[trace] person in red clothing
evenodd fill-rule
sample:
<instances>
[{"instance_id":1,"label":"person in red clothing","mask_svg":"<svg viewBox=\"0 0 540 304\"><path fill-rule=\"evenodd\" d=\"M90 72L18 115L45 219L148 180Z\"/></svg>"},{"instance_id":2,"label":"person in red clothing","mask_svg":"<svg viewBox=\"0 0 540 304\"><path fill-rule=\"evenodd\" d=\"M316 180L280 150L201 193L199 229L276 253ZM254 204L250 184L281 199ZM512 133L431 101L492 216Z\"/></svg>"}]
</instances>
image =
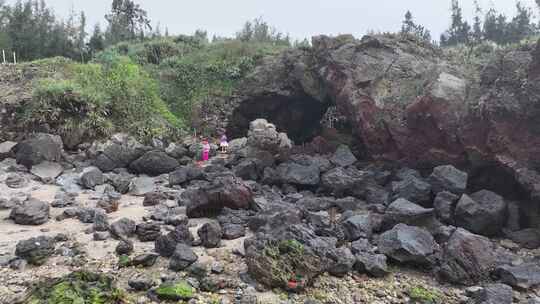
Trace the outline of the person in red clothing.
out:
<instances>
[{"instance_id":1,"label":"person in red clothing","mask_svg":"<svg viewBox=\"0 0 540 304\"><path fill-rule=\"evenodd\" d=\"M202 143L202 161L204 162L209 160L209 157L211 148L209 143L207 139L204 139Z\"/></svg>"}]
</instances>

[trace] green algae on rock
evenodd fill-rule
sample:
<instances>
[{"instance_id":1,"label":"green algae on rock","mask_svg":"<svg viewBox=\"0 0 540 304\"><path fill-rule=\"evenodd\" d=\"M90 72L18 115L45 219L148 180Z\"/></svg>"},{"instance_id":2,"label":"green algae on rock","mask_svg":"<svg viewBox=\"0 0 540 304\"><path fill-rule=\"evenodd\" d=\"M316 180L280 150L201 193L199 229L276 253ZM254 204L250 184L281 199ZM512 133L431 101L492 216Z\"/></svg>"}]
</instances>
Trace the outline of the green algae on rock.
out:
<instances>
[{"instance_id":1,"label":"green algae on rock","mask_svg":"<svg viewBox=\"0 0 540 304\"><path fill-rule=\"evenodd\" d=\"M83 271L75 272L69 275L59 279L38 283L27 295L25 299L22 303L27 304L127 304L131 303L122 290L115 287L113 279L105 275L92 273Z\"/></svg>"},{"instance_id":2,"label":"green algae on rock","mask_svg":"<svg viewBox=\"0 0 540 304\"><path fill-rule=\"evenodd\" d=\"M194 292L194 288L190 286L186 281L182 281L175 283L164 283L162 284L154 290L155 293L160 300L169 300L174 301L185 300L189 300L193 298Z\"/></svg>"}]
</instances>

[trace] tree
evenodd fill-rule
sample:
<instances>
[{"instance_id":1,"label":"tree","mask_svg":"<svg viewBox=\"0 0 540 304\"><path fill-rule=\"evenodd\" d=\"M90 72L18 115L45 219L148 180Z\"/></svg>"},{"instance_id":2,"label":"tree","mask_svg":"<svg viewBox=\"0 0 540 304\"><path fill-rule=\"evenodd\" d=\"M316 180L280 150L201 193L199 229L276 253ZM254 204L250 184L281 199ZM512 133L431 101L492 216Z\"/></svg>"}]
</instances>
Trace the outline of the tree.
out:
<instances>
[{"instance_id":1,"label":"tree","mask_svg":"<svg viewBox=\"0 0 540 304\"><path fill-rule=\"evenodd\" d=\"M402 27L401 32L403 34L413 35L417 37L422 40L429 41L431 41L431 35L430 31L425 28L424 26L416 24L413 19L412 13L408 10L405 15L405 19L402 23Z\"/></svg>"},{"instance_id":2,"label":"tree","mask_svg":"<svg viewBox=\"0 0 540 304\"><path fill-rule=\"evenodd\" d=\"M482 28L482 23L481 18L482 10L480 6L479 5L477 0L475 0L474 3L475 14L473 22L472 37L474 41L476 44L480 43L483 39L484 34Z\"/></svg>"},{"instance_id":3,"label":"tree","mask_svg":"<svg viewBox=\"0 0 540 304\"><path fill-rule=\"evenodd\" d=\"M237 32L236 39L246 42L256 42L271 43L280 45L284 45L291 46L290 35L282 33L278 31L261 18L257 18L252 21L249 21L245 23L241 31Z\"/></svg>"},{"instance_id":4,"label":"tree","mask_svg":"<svg viewBox=\"0 0 540 304\"><path fill-rule=\"evenodd\" d=\"M471 28L469 24L465 21L463 19L462 9L459 5L458 0L451 0L451 25L449 29L441 36L441 45L450 45L465 44L469 44L471 40L470 34Z\"/></svg>"},{"instance_id":5,"label":"tree","mask_svg":"<svg viewBox=\"0 0 540 304\"><path fill-rule=\"evenodd\" d=\"M87 51L86 42L87 33L86 30L86 17L83 11L80 15L80 20L79 31L77 39L77 45L79 49L81 56L81 61L85 63L85 55Z\"/></svg>"},{"instance_id":6,"label":"tree","mask_svg":"<svg viewBox=\"0 0 540 304\"><path fill-rule=\"evenodd\" d=\"M109 24L107 31L107 42L110 44L114 44L121 41L126 41L139 39L143 39L146 30L152 31L151 22L147 15L147 12L137 4L130 0L113 0L111 12L105 16L105 18Z\"/></svg>"},{"instance_id":7,"label":"tree","mask_svg":"<svg viewBox=\"0 0 540 304\"><path fill-rule=\"evenodd\" d=\"M506 28L506 23L505 16L497 13L497 12L493 7L486 13L483 27L484 39L495 42L501 44L504 42L506 34L505 32Z\"/></svg>"},{"instance_id":8,"label":"tree","mask_svg":"<svg viewBox=\"0 0 540 304\"><path fill-rule=\"evenodd\" d=\"M89 50L92 55L99 51L103 50L105 47L105 43L102 31L99 24L96 24L94 27L93 33L89 41L88 46Z\"/></svg>"},{"instance_id":9,"label":"tree","mask_svg":"<svg viewBox=\"0 0 540 304\"><path fill-rule=\"evenodd\" d=\"M517 14L507 26L508 30L508 43L518 42L527 37L533 35L535 31L535 27L532 22L532 10L528 7L524 6L519 0L516 5Z\"/></svg>"}]
</instances>

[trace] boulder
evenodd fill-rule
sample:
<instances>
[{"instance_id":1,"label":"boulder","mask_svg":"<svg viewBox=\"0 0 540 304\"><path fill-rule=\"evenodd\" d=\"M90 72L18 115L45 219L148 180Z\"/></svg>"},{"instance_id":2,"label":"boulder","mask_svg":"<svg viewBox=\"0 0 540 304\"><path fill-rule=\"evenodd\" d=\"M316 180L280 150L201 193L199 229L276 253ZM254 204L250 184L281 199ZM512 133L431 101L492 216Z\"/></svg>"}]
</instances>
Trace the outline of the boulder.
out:
<instances>
[{"instance_id":1,"label":"boulder","mask_svg":"<svg viewBox=\"0 0 540 304\"><path fill-rule=\"evenodd\" d=\"M167 196L165 193L161 192L153 191L154 192L149 192L144 195L143 206L147 207L150 206L156 206L161 204L167 201Z\"/></svg>"},{"instance_id":2,"label":"boulder","mask_svg":"<svg viewBox=\"0 0 540 304\"><path fill-rule=\"evenodd\" d=\"M129 192L130 190L130 186L131 182L134 177L134 176L126 172L123 172L119 174L115 174L109 173L106 175L107 179L109 182L115 189L118 193L125 194Z\"/></svg>"},{"instance_id":3,"label":"boulder","mask_svg":"<svg viewBox=\"0 0 540 304\"><path fill-rule=\"evenodd\" d=\"M122 218L110 224L110 231L113 237L122 240L132 237L135 234L136 230L136 224L133 220L126 218Z\"/></svg>"},{"instance_id":4,"label":"boulder","mask_svg":"<svg viewBox=\"0 0 540 304\"><path fill-rule=\"evenodd\" d=\"M335 153L333 155L330 160L334 165L342 167L345 167L353 165L357 160L355 156L352 153L348 146L342 145L340 145L337 149Z\"/></svg>"},{"instance_id":5,"label":"boulder","mask_svg":"<svg viewBox=\"0 0 540 304\"><path fill-rule=\"evenodd\" d=\"M431 258L435 251L437 246L433 237L429 232L421 228L410 226L403 224L398 224L392 229L380 235L377 243L380 252L401 263L411 263L430 267L433 262Z\"/></svg>"},{"instance_id":6,"label":"boulder","mask_svg":"<svg viewBox=\"0 0 540 304\"><path fill-rule=\"evenodd\" d=\"M441 265L438 274L442 279L451 283L468 285L472 285L488 278L490 273L495 267L497 263L498 257L494 246L489 239L469 232L459 227L452 235L443 248L441 260Z\"/></svg>"},{"instance_id":7,"label":"boulder","mask_svg":"<svg viewBox=\"0 0 540 304\"><path fill-rule=\"evenodd\" d=\"M259 150L268 151L274 154L284 152L288 150L292 147L292 142L288 139L287 135L278 133L275 126L264 119L256 119L250 123L248 133L247 141L247 145L251 148Z\"/></svg>"},{"instance_id":8,"label":"boulder","mask_svg":"<svg viewBox=\"0 0 540 304\"><path fill-rule=\"evenodd\" d=\"M129 193L136 196L142 196L146 194L147 193L154 191L155 187L155 182L153 178L146 176L142 176L134 178L130 181L129 188Z\"/></svg>"},{"instance_id":9,"label":"boulder","mask_svg":"<svg viewBox=\"0 0 540 304\"><path fill-rule=\"evenodd\" d=\"M463 194L465 191L467 186L468 174L455 168L454 166L450 165L442 166L435 167L432 173L429 177L429 181L432 186L433 192L436 194L443 191L447 191L459 195Z\"/></svg>"},{"instance_id":10,"label":"boulder","mask_svg":"<svg viewBox=\"0 0 540 304\"><path fill-rule=\"evenodd\" d=\"M187 182L194 180L203 180L205 177L203 169L201 167L193 165L184 166L180 167L174 171L169 174L169 185L181 185Z\"/></svg>"},{"instance_id":11,"label":"boulder","mask_svg":"<svg viewBox=\"0 0 540 304\"><path fill-rule=\"evenodd\" d=\"M55 195L54 199L51 203L51 207L56 208L65 208L74 205L76 202L76 196L72 194L69 194L65 192L61 191L60 191Z\"/></svg>"},{"instance_id":12,"label":"boulder","mask_svg":"<svg viewBox=\"0 0 540 304\"><path fill-rule=\"evenodd\" d=\"M361 215L357 215L350 217L343 221L342 228L345 234L346 239L350 241L355 241L361 238L371 238L373 227L372 229L372 224L371 219L369 214L365 214Z\"/></svg>"},{"instance_id":13,"label":"boulder","mask_svg":"<svg viewBox=\"0 0 540 304\"><path fill-rule=\"evenodd\" d=\"M245 180L257 180L259 175L258 169L257 166L257 161L253 159L245 159L240 162L240 163L235 166L234 165L233 171L235 175L236 176L241 178Z\"/></svg>"},{"instance_id":14,"label":"boulder","mask_svg":"<svg viewBox=\"0 0 540 304\"><path fill-rule=\"evenodd\" d=\"M210 222L205 224L198 229L197 233L201 241L201 245L207 248L214 248L219 247L221 241L222 235L222 231L221 227L219 223L215 221Z\"/></svg>"},{"instance_id":15,"label":"boulder","mask_svg":"<svg viewBox=\"0 0 540 304\"><path fill-rule=\"evenodd\" d=\"M278 178L280 182L286 184L290 184L302 186L315 186L319 184L320 180L320 171L318 167L314 166L307 166L299 164L293 162L281 163L277 168L277 172Z\"/></svg>"},{"instance_id":16,"label":"boulder","mask_svg":"<svg viewBox=\"0 0 540 304\"><path fill-rule=\"evenodd\" d=\"M244 226L240 224L235 224L229 223L227 224L222 225L223 235L223 239L230 240L232 240L240 238L246 235Z\"/></svg>"},{"instance_id":17,"label":"boulder","mask_svg":"<svg viewBox=\"0 0 540 304\"><path fill-rule=\"evenodd\" d=\"M434 205L435 213L439 219L445 223L449 224L453 224L454 220L454 213L455 207L460 197L448 191L442 191L437 194L434 201Z\"/></svg>"},{"instance_id":18,"label":"boulder","mask_svg":"<svg viewBox=\"0 0 540 304\"><path fill-rule=\"evenodd\" d=\"M490 284L482 288L471 296L473 304L513 304L513 292L511 287L507 285L498 283L496 284Z\"/></svg>"},{"instance_id":19,"label":"boulder","mask_svg":"<svg viewBox=\"0 0 540 304\"><path fill-rule=\"evenodd\" d=\"M340 167L329 170L321 176L321 183L322 187L326 189L339 196L353 193L360 185L366 178L365 173L357 170L356 168L345 168Z\"/></svg>"},{"instance_id":20,"label":"boulder","mask_svg":"<svg viewBox=\"0 0 540 304\"><path fill-rule=\"evenodd\" d=\"M337 262L339 254L331 254L332 248L335 248L335 240L319 238L313 232L300 225L293 225L274 230L276 237L266 234L259 235L255 238L251 238L244 241L245 259L250 276L265 286L285 288L296 290L301 290L311 283L315 278ZM291 282L295 285L290 286ZM331 255L334 259L329 258Z\"/></svg>"},{"instance_id":21,"label":"boulder","mask_svg":"<svg viewBox=\"0 0 540 304\"><path fill-rule=\"evenodd\" d=\"M53 183L57 177L61 175L63 171L63 167L58 163L54 162L44 161L37 165L32 166L31 173L39 178L42 182L47 183Z\"/></svg>"},{"instance_id":22,"label":"boulder","mask_svg":"<svg viewBox=\"0 0 540 304\"><path fill-rule=\"evenodd\" d=\"M14 207L10 213L10 217L16 224L25 225L40 225L44 224L48 221L50 216L49 211L50 209L48 203L32 198L30 198L21 204Z\"/></svg>"},{"instance_id":23,"label":"boulder","mask_svg":"<svg viewBox=\"0 0 540 304\"><path fill-rule=\"evenodd\" d=\"M421 206L411 202L403 198L399 198L390 204L386 210L384 216L384 223L387 228L391 228L395 225L399 223L404 223L409 225L418 226L434 215L433 209L429 208L425 208Z\"/></svg>"},{"instance_id":24,"label":"boulder","mask_svg":"<svg viewBox=\"0 0 540 304\"><path fill-rule=\"evenodd\" d=\"M459 201L455 210L455 221L457 226L465 228L472 232L488 236L492 236L498 234L501 230L505 222L507 209L504 199L500 196L490 191L482 190L469 196L464 194Z\"/></svg>"},{"instance_id":25,"label":"boulder","mask_svg":"<svg viewBox=\"0 0 540 304\"><path fill-rule=\"evenodd\" d=\"M132 289L136 291L146 291L157 285L157 284L154 279L150 276L142 274L132 277L128 280L128 286Z\"/></svg>"},{"instance_id":26,"label":"boulder","mask_svg":"<svg viewBox=\"0 0 540 304\"><path fill-rule=\"evenodd\" d=\"M25 260L30 264L39 266L44 264L50 256L54 255L55 246L55 242L54 238L49 237L45 236L40 236L25 240L19 241L16 246L15 255Z\"/></svg>"},{"instance_id":27,"label":"boulder","mask_svg":"<svg viewBox=\"0 0 540 304\"><path fill-rule=\"evenodd\" d=\"M377 254L366 252L358 252L355 256L356 260L354 265L354 269L359 272L368 274L374 277L382 277L386 276L389 272L387 264L387 257L383 254Z\"/></svg>"},{"instance_id":28,"label":"boulder","mask_svg":"<svg viewBox=\"0 0 540 304\"><path fill-rule=\"evenodd\" d=\"M535 249L540 248L540 229L530 228L518 231L512 232L507 233L507 236L514 242L522 247L529 249Z\"/></svg>"},{"instance_id":29,"label":"boulder","mask_svg":"<svg viewBox=\"0 0 540 304\"><path fill-rule=\"evenodd\" d=\"M169 269L176 271L181 271L185 269L197 261L198 259L197 255L194 252L188 245L181 243L177 244L173 254L170 259Z\"/></svg>"},{"instance_id":30,"label":"boulder","mask_svg":"<svg viewBox=\"0 0 540 304\"><path fill-rule=\"evenodd\" d=\"M159 256L155 254L150 253L146 253L144 254L138 255L133 258L130 263L132 266L136 266L149 267L153 266L157 260Z\"/></svg>"},{"instance_id":31,"label":"boulder","mask_svg":"<svg viewBox=\"0 0 540 304\"><path fill-rule=\"evenodd\" d=\"M289 160L296 163L306 166L314 166L318 167L321 173L322 173L326 172L334 167L334 166L327 157L319 155L296 154L289 156Z\"/></svg>"},{"instance_id":32,"label":"boulder","mask_svg":"<svg viewBox=\"0 0 540 304\"><path fill-rule=\"evenodd\" d=\"M147 223L143 223L137 224L135 233L140 241L142 242L146 242L155 241L161 234L161 228L159 224L155 223L149 223L151 222Z\"/></svg>"},{"instance_id":33,"label":"boulder","mask_svg":"<svg viewBox=\"0 0 540 304\"><path fill-rule=\"evenodd\" d=\"M97 186L101 185L105 183L105 178L103 174L99 168L95 167L89 167L84 169L80 177L80 181L81 185L87 189L93 189Z\"/></svg>"},{"instance_id":34,"label":"boulder","mask_svg":"<svg viewBox=\"0 0 540 304\"><path fill-rule=\"evenodd\" d=\"M30 138L21 142L14 147L17 163L21 164L29 168L42 162L45 161L57 162L61 160L62 156L62 148L63 144L61 139L59 136L47 134L39 133L34 135Z\"/></svg>"},{"instance_id":35,"label":"boulder","mask_svg":"<svg viewBox=\"0 0 540 304\"><path fill-rule=\"evenodd\" d=\"M126 168L131 163L143 155L148 150L134 138L126 134L115 134L109 140L104 143L95 143L91 150L95 150L96 156L94 163L99 169L105 172L111 171L117 168Z\"/></svg>"},{"instance_id":36,"label":"boulder","mask_svg":"<svg viewBox=\"0 0 540 304\"><path fill-rule=\"evenodd\" d=\"M394 199L401 198L417 203L427 203L431 201L431 185L420 178L414 176L410 176L400 181L392 183L392 190Z\"/></svg>"},{"instance_id":37,"label":"boulder","mask_svg":"<svg viewBox=\"0 0 540 304\"><path fill-rule=\"evenodd\" d=\"M132 242L128 240L121 240L117 245L115 249L116 254L120 256L125 255L129 255L133 252L134 248L133 242Z\"/></svg>"},{"instance_id":38,"label":"boulder","mask_svg":"<svg viewBox=\"0 0 540 304\"><path fill-rule=\"evenodd\" d=\"M13 148L18 144L15 142L10 141L6 141L1 143L0 144L0 160L2 160L6 158L14 156L13 155Z\"/></svg>"},{"instance_id":39,"label":"boulder","mask_svg":"<svg viewBox=\"0 0 540 304\"><path fill-rule=\"evenodd\" d=\"M155 251L161 255L165 257L169 257L173 254L177 244L182 243L187 245L191 245L194 240L193 236L186 225L177 225L174 230L167 234L159 236L155 241Z\"/></svg>"},{"instance_id":40,"label":"boulder","mask_svg":"<svg viewBox=\"0 0 540 304\"><path fill-rule=\"evenodd\" d=\"M328 269L329 274L338 277L342 277L350 273L354 266L356 262L356 258L347 247L341 247L336 249L333 253L333 262Z\"/></svg>"},{"instance_id":41,"label":"boulder","mask_svg":"<svg viewBox=\"0 0 540 304\"><path fill-rule=\"evenodd\" d=\"M56 180L56 184L61 187L61 190L67 193L72 194L77 194L81 192L83 190L79 184L79 174L72 172L66 173L68 172L64 172L63 174L59 176Z\"/></svg>"},{"instance_id":42,"label":"boulder","mask_svg":"<svg viewBox=\"0 0 540 304\"><path fill-rule=\"evenodd\" d=\"M23 188L28 186L29 182L23 175L16 173L9 173L5 181L5 184L10 188L14 189L18 189Z\"/></svg>"},{"instance_id":43,"label":"boulder","mask_svg":"<svg viewBox=\"0 0 540 304\"><path fill-rule=\"evenodd\" d=\"M499 278L502 283L507 284L518 289L526 290L531 288L540 286L540 265L536 262L532 262L530 263L524 263L520 265L515 266L507 265L500 266L496 268L495 273Z\"/></svg>"},{"instance_id":44,"label":"boulder","mask_svg":"<svg viewBox=\"0 0 540 304\"><path fill-rule=\"evenodd\" d=\"M179 160L183 157L187 155L188 151L182 144L172 143L170 143L168 147L165 150L166 154L173 158Z\"/></svg>"},{"instance_id":45,"label":"boulder","mask_svg":"<svg viewBox=\"0 0 540 304\"><path fill-rule=\"evenodd\" d=\"M105 211L101 209L95 209L95 211L93 215L93 227L94 231L103 232L108 231L110 230L110 226L109 224L107 215Z\"/></svg>"},{"instance_id":46,"label":"boulder","mask_svg":"<svg viewBox=\"0 0 540 304\"><path fill-rule=\"evenodd\" d=\"M142 156L130 164L130 169L139 174L146 174L151 176L155 176L163 174L172 172L180 165L177 160L169 156L165 152L157 151L151 151L146 153Z\"/></svg>"},{"instance_id":47,"label":"boulder","mask_svg":"<svg viewBox=\"0 0 540 304\"><path fill-rule=\"evenodd\" d=\"M181 195L181 200L185 201L186 209L186 213L190 218L197 217L202 217L206 215L218 212L224 208L239 209L248 209L253 203L253 195L251 190L240 180L230 176L220 177L214 179L211 185L203 189L188 189Z\"/></svg>"}]
</instances>

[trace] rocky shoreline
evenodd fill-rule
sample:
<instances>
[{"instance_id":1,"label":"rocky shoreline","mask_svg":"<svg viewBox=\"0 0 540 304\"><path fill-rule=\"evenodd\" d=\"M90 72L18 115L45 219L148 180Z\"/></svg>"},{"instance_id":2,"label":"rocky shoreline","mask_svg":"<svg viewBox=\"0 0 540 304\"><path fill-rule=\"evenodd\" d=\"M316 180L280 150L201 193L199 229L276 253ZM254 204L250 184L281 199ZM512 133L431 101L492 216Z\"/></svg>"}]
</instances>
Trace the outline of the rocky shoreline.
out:
<instances>
[{"instance_id":1,"label":"rocky shoreline","mask_svg":"<svg viewBox=\"0 0 540 304\"><path fill-rule=\"evenodd\" d=\"M103 142L81 145L79 151L64 152L62 141L55 135L36 134L18 143L2 143L0 153L0 282L0 303L24 303L40 281L62 278L77 271L105 274L136 303L182 300L191 303L512 303L530 304L540 303L540 224L524 203L514 201L491 189L471 188L468 173L451 165L438 166L426 172L398 166L394 163L359 161L347 146L341 145L324 155L298 152L286 135L264 119L251 122L248 137L232 140L229 154L219 154L214 146L211 160L203 164L196 163L201 146L192 139L166 145L159 141L147 146L126 135L118 134Z\"/></svg>"}]
</instances>

